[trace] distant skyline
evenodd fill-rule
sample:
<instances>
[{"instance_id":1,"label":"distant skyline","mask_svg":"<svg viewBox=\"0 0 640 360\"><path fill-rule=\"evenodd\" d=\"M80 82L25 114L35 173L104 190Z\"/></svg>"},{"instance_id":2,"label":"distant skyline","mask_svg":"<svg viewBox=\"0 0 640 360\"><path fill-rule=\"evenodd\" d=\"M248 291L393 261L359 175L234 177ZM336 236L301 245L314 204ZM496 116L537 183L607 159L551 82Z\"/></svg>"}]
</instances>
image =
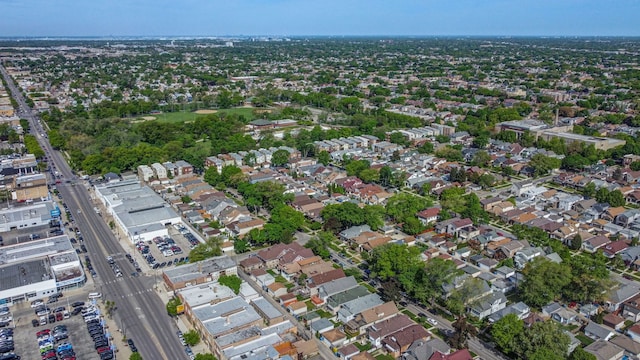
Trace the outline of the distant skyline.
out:
<instances>
[{"instance_id":1,"label":"distant skyline","mask_svg":"<svg viewBox=\"0 0 640 360\"><path fill-rule=\"evenodd\" d=\"M196 36L256 35L285 36L308 35L337 35L392 36L406 35L429 36L463 35L480 36L640 36L640 0L225 0L0 0L0 37L59 36Z\"/></svg>"}]
</instances>

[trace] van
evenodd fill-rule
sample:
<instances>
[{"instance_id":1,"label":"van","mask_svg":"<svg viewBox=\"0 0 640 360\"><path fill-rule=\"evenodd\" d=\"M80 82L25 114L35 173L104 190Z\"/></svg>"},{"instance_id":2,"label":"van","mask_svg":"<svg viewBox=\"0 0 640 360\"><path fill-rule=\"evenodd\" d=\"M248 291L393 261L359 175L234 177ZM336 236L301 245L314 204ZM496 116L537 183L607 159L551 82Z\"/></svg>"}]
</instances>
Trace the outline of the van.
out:
<instances>
[{"instance_id":1,"label":"van","mask_svg":"<svg viewBox=\"0 0 640 360\"><path fill-rule=\"evenodd\" d=\"M102 294L97 292L91 292L93 293L89 293L88 298L89 299L94 299L101 298L102 296Z\"/></svg>"},{"instance_id":2,"label":"van","mask_svg":"<svg viewBox=\"0 0 640 360\"><path fill-rule=\"evenodd\" d=\"M39 322L40 325L46 325L47 323L47 318L45 316L41 316Z\"/></svg>"}]
</instances>

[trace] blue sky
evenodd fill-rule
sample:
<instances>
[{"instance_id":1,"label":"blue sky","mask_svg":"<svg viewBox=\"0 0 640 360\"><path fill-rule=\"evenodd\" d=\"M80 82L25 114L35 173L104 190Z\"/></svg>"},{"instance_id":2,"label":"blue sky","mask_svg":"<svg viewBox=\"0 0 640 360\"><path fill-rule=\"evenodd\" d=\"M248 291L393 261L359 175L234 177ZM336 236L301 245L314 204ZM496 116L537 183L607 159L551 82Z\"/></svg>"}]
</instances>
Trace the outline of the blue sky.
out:
<instances>
[{"instance_id":1,"label":"blue sky","mask_svg":"<svg viewBox=\"0 0 640 360\"><path fill-rule=\"evenodd\" d=\"M230 0L0 0L0 36L115 36L194 35L205 36L228 35L515 35L640 36L640 0Z\"/></svg>"}]
</instances>

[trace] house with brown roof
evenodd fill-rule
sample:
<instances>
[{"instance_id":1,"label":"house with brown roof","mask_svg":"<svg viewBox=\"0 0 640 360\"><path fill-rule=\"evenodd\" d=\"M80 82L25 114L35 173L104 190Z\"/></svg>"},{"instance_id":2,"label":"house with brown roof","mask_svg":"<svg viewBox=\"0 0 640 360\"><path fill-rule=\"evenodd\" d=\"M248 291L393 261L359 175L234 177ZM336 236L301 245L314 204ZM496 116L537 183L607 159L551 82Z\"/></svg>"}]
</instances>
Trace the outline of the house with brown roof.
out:
<instances>
[{"instance_id":1,"label":"house with brown roof","mask_svg":"<svg viewBox=\"0 0 640 360\"><path fill-rule=\"evenodd\" d=\"M420 340L429 340L431 337L431 333L426 330L425 328L417 324L413 325L393 333L385 337L382 341L383 347L389 354L395 358L401 355L405 351L406 351L413 342Z\"/></svg>"},{"instance_id":2,"label":"house with brown roof","mask_svg":"<svg viewBox=\"0 0 640 360\"><path fill-rule=\"evenodd\" d=\"M340 268L338 269L334 269L330 271L313 276L308 279L306 285L308 289L311 296L316 295L318 291L318 287L321 285L337 279L344 278L345 276L344 270Z\"/></svg>"},{"instance_id":3,"label":"house with brown roof","mask_svg":"<svg viewBox=\"0 0 640 360\"><path fill-rule=\"evenodd\" d=\"M383 345L382 340L386 337L396 332L406 328L415 324L409 317L403 314L398 314L383 321L377 323L371 326L367 330L367 334L369 341L374 347L379 348Z\"/></svg>"},{"instance_id":4,"label":"house with brown roof","mask_svg":"<svg viewBox=\"0 0 640 360\"><path fill-rule=\"evenodd\" d=\"M399 311L394 301L390 301L385 303L363 311L355 316L353 320L350 321L345 325L349 332L362 334L366 329L374 324L392 317L399 313Z\"/></svg>"},{"instance_id":5,"label":"house with brown roof","mask_svg":"<svg viewBox=\"0 0 640 360\"><path fill-rule=\"evenodd\" d=\"M259 257L255 256L251 256L239 262L239 264L242 270L246 273L250 273L255 270L262 268L264 265L264 263Z\"/></svg>"},{"instance_id":6,"label":"house with brown roof","mask_svg":"<svg viewBox=\"0 0 640 360\"><path fill-rule=\"evenodd\" d=\"M625 249L629 247L629 246L625 241L619 240L621 241L610 242L612 243L607 244L601 248L603 252L604 255L609 258L612 258L617 254L621 252Z\"/></svg>"},{"instance_id":7,"label":"house with brown roof","mask_svg":"<svg viewBox=\"0 0 640 360\"><path fill-rule=\"evenodd\" d=\"M238 222L234 222L230 229L233 233L235 235L241 238L254 229L262 229L265 223L263 219L257 218L246 221ZM236 211L236 209L233 210Z\"/></svg>"},{"instance_id":8,"label":"house with brown roof","mask_svg":"<svg viewBox=\"0 0 640 360\"><path fill-rule=\"evenodd\" d=\"M268 292L272 297L277 298L287 293L287 289L285 285L279 282L274 282L266 287Z\"/></svg>"},{"instance_id":9,"label":"house with brown roof","mask_svg":"<svg viewBox=\"0 0 640 360\"><path fill-rule=\"evenodd\" d=\"M430 223L436 222L438 218L438 214L440 213L441 209L441 208L436 207L432 207L419 212L417 215L418 219L425 225L426 225Z\"/></svg>"},{"instance_id":10,"label":"house with brown roof","mask_svg":"<svg viewBox=\"0 0 640 360\"><path fill-rule=\"evenodd\" d=\"M266 268L269 269L275 268L279 263L281 258L286 254L292 252L297 252L306 249L296 242L293 242L289 244L280 243L258 252L257 255L264 263Z\"/></svg>"},{"instance_id":11,"label":"house with brown roof","mask_svg":"<svg viewBox=\"0 0 640 360\"><path fill-rule=\"evenodd\" d=\"M322 333L321 334L320 340L323 342L333 350L338 348L345 344L347 338L344 332L336 328Z\"/></svg>"},{"instance_id":12,"label":"house with brown roof","mask_svg":"<svg viewBox=\"0 0 640 360\"><path fill-rule=\"evenodd\" d=\"M617 216L625 212L627 210L623 207L621 206L619 207L611 207L605 210L601 215L601 219L611 222L613 222Z\"/></svg>"}]
</instances>

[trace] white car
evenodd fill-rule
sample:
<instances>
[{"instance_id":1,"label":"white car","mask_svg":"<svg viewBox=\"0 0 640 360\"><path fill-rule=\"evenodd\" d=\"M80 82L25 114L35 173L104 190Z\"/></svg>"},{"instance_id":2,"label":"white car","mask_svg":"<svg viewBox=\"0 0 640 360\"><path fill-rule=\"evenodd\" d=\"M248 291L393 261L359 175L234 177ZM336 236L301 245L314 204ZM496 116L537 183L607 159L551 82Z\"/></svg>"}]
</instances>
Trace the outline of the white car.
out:
<instances>
[{"instance_id":1,"label":"white car","mask_svg":"<svg viewBox=\"0 0 640 360\"><path fill-rule=\"evenodd\" d=\"M9 308L7 307L3 307L1 308L0 309L0 316L8 315L10 312Z\"/></svg>"},{"instance_id":2,"label":"white car","mask_svg":"<svg viewBox=\"0 0 640 360\"><path fill-rule=\"evenodd\" d=\"M428 317L427 320L427 322L434 326L437 326L438 324L438 323L435 319Z\"/></svg>"},{"instance_id":3,"label":"white car","mask_svg":"<svg viewBox=\"0 0 640 360\"><path fill-rule=\"evenodd\" d=\"M5 323L13 321L13 320L12 316L2 316L4 317L0 317L0 323Z\"/></svg>"},{"instance_id":4,"label":"white car","mask_svg":"<svg viewBox=\"0 0 640 360\"><path fill-rule=\"evenodd\" d=\"M96 315L92 315L94 316L85 317L84 321L87 322L89 322L93 320L99 320L100 318L100 316Z\"/></svg>"},{"instance_id":5,"label":"white car","mask_svg":"<svg viewBox=\"0 0 640 360\"><path fill-rule=\"evenodd\" d=\"M31 307L34 308L38 307L39 306L44 305L44 301L42 300L36 300L32 302L31 303Z\"/></svg>"}]
</instances>

